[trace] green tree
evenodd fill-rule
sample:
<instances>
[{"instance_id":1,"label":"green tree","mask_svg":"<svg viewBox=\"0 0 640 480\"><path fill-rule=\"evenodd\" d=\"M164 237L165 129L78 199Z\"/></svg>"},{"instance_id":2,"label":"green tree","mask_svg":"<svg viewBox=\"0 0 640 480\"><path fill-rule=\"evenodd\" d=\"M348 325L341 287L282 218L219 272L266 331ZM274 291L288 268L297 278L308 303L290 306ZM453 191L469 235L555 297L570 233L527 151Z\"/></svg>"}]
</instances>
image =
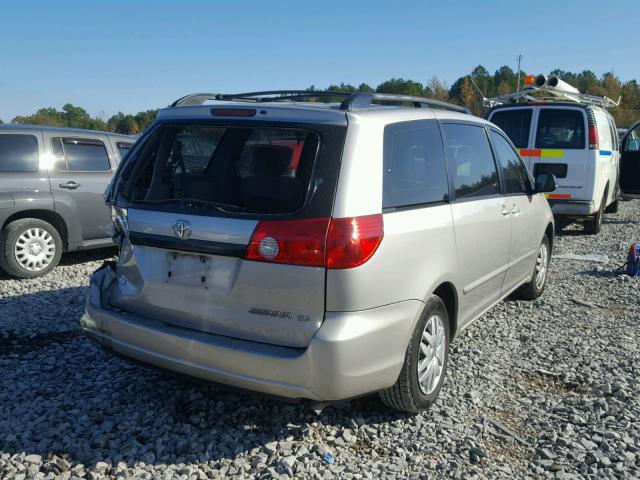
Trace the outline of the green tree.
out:
<instances>
[{"instance_id":1,"label":"green tree","mask_svg":"<svg viewBox=\"0 0 640 480\"><path fill-rule=\"evenodd\" d=\"M393 78L378 85L376 89L376 93L382 93L397 94L417 96L422 96L424 92L424 88L421 83L411 80L407 80L400 78Z\"/></svg>"},{"instance_id":2,"label":"green tree","mask_svg":"<svg viewBox=\"0 0 640 480\"><path fill-rule=\"evenodd\" d=\"M427 83L427 89L430 90L430 97L434 99L444 101L448 101L449 97L449 89L444 83L439 80L437 76L433 76Z\"/></svg>"}]
</instances>

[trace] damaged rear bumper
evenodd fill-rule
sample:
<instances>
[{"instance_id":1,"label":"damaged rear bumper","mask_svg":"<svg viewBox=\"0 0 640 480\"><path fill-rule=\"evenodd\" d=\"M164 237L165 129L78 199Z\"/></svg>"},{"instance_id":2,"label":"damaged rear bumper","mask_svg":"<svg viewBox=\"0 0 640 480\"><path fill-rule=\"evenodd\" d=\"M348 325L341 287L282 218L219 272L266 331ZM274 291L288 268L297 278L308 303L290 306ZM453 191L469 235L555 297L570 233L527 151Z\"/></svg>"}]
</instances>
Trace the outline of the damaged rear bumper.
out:
<instances>
[{"instance_id":1,"label":"damaged rear bumper","mask_svg":"<svg viewBox=\"0 0 640 480\"><path fill-rule=\"evenodd\" d=\"M406 349L413 328L422 310L423 303L415 299L358 312L327 312L323 323L306 348L294 348L249 341L182 328L138 315L113 309L107 304L108 290L118 280L114 265L107 265L94 274L81 326L90 337L108 349L137 361L209 381L283 397L328 401L350 398L387 388L395 383L403 363Z\"/></svg>"}]
</instances>

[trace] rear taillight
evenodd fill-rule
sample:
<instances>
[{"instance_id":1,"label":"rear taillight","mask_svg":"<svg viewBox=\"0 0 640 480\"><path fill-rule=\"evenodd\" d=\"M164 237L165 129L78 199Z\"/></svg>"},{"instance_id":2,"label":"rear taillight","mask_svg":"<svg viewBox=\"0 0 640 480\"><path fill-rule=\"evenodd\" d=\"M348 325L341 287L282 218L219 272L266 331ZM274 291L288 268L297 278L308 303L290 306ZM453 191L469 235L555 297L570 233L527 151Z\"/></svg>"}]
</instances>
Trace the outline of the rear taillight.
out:
<instances>
[{"instance_id":1,"label":"rear taillight","mask_svg":"<svg viewBox=\"0 0 640 480\"><path fill-rule=\"evenodd\" d=\"M365 263L375 252L383 239L383 218L381 214L349 218L332 219L329 228L327 243L326 267L332 269L343 269L356 267Z\"/></svg>"},{"instance_id":2,"label":"rear taillight","mask_svg":"<svg viewBox=\"0 0 640 480\"><path fill-rule=\"evenodd\" d=\"M245 258L248 260L306 266L323 267L334 269L343 269L356 267L365 263L375 252L383 238L383 216L379 215L333 219L272 220L260 221L253 232Z\"/></svg>"},{"instance_id":3,"label":"rear taillight","mask_svg":"<svg viewBox=\"0 0 640 480\"><path fill-rule=\"evenodd\" d=\"M591 125L590 127L589 125L589 149L593 149L597 150L599 148L598 135L597 128L595 125Z\"/></svg>"},{"instance_id":4,"label":"rear taillight","mask_svg":"<svg viewBox=\"0 0 640 480\"><path fill-rule=\"evenodd\" d=\"M288 220L281 221L275 220L260 221L253 232L245 258L251 260L307 266L324 266L325 247L329 218L316 219Z\"/></svg>"}]
</instances>

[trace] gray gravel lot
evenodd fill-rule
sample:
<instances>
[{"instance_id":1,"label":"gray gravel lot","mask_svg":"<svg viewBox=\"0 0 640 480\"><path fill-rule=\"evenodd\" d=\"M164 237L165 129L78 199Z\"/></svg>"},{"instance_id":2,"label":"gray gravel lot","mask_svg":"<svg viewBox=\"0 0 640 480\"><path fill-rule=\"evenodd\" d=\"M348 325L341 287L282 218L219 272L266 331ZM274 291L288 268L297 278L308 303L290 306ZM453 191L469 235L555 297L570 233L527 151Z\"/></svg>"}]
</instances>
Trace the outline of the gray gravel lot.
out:
<instances>
[{"instance_id":1,"label":"gray gravel lot","mask_svg":"<svg viewBox=\"0 0 640 480\"><path fill-rule=\"evenodd\" d=\"M88 282L87 277L112 251L68 255L54 272L41 280L19 281L0 275L0 478L265 478L598 478L640 478L640 327L640 280L616 272L630 241L640 241L640 201L622 203L619 214L607 215L602 233L596 237L584 236L571 225L556 239L555 254L596 253L609 255L608 264L553 259L547 292L536 302L507 301L488 312L453 343L448 377L438 403L429 411L416 417L386 410L374 395L314 414L308 408L197 384L142 368L110 356L80 334L78 326ZM328 451L336 458L332 465L322 459Z\"/></svg>"}]
</instances>

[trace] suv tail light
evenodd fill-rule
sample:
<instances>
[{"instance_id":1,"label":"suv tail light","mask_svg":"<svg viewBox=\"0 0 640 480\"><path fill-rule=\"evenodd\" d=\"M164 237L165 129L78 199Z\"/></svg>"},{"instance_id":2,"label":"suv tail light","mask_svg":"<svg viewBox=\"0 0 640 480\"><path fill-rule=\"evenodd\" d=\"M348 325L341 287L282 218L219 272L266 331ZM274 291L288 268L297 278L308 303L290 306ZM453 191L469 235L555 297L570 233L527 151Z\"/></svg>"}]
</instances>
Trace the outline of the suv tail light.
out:
<instances>
[{"instance_id":1,"label":"suv tail light","mask_svg":"<svg viewBox=\"0 0 640 480\"><path fill-rule=\"evenodd\" d=\"M597 127L594 125L590 125L589 128L589 149L593 149L597 150L599 147L598 136Z\"/></svg>"},{"instance_id":2,"label":"suv tail light","mask_svg":"<svg viewBox=\"0 0 640 480\"><path fill-rule=\"evenodd\" d=\"M381 214L367 216L333 219L328 218L293 220L272 220L260 221L253 232L245 257L248 260L306 266L323 267L334 269L342 269L353 268L363 264L370 259L377 249L383 238L383 218Z\"/></svg>"}]
</instances>

